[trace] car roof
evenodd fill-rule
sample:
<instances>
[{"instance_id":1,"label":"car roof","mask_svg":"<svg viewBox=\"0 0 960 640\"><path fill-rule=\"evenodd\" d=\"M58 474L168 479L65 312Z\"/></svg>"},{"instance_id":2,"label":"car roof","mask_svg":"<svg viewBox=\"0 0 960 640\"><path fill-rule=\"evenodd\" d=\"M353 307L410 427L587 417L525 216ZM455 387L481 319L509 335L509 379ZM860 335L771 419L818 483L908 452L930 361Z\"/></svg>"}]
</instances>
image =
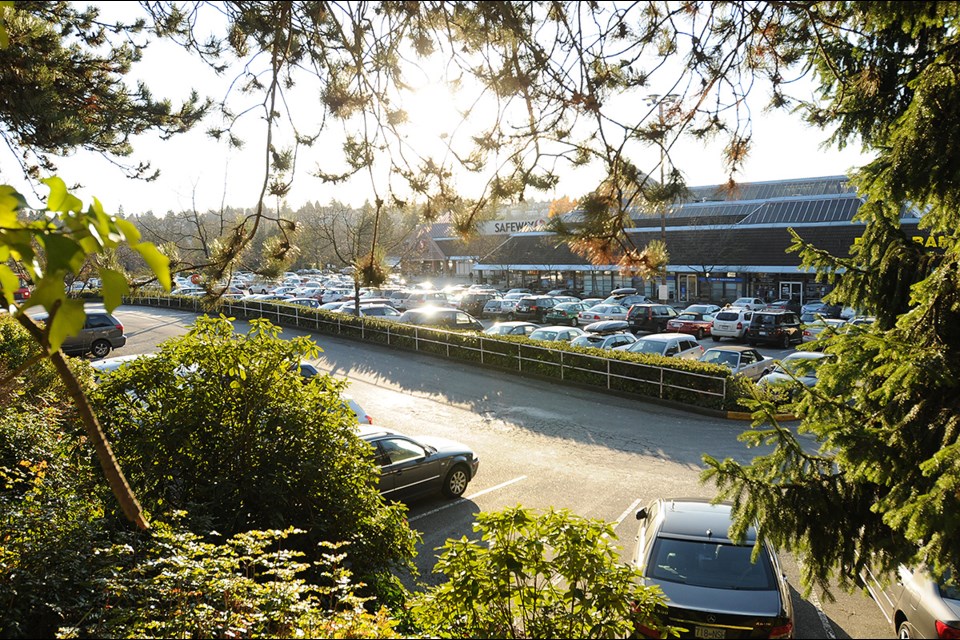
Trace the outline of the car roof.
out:
<instances>
[{"instance_id":1,"label":"car roof","mask_svg":"<svg viewBox=\"0 0 960 640\"><path fill-rule=\"evenodd\" d=\"M690 334L673 332L665 332L663 333L649 334L639 339L642 340L646 340L650 339L659 340L664 340L680 338L691 339L693 338Z\"/></svg>"},{"instance_id":2,"label":"car roof","mask_svg":"<svg viewBox=\"0 0 960 640\"><path fill-rule=\"evenodd\" d=\"M732 507L729 503L711 504L710 500L699 498L674 498L661 500L663 523L660 530L661 534L706 539L730 540L728 531L732 523L731 518ZM756 529L751 526L746 533L744 544L751 545L756 541Z\"/></svg>"},{"instance_id":3,"label":"car roof","mask_svg":"<svg viewBox=\"0 0 960 640\"><path fill-rule=\"evenodd\" d=\"M818 359L826 358L832 355L823 352L811 351L796 351L785 356L782 360Z\"/></svg>"},{"instance_id":4,"label":"car roof","mask_svg":"<svg viewBox=\"0 0 960 640\"><path fill-rule=\"evenodd\" d=\"M366 425L360 424L357 429L358 436L362 439L366 440L389 435L400 435L398 432L384 427L373 425Z\"/></svg>"},{"instance_id":5,"label":"car roof","mask_svg":"<svg viewBox=\"0 0 960 640\"><path fill-rule=\"evenodd\" d=\"M742 345L716 345L718 346L713 346L707 349L707 351L724 351L735 352L752 351L756 350L755 347Z\"/></svg>"}]
</instances>

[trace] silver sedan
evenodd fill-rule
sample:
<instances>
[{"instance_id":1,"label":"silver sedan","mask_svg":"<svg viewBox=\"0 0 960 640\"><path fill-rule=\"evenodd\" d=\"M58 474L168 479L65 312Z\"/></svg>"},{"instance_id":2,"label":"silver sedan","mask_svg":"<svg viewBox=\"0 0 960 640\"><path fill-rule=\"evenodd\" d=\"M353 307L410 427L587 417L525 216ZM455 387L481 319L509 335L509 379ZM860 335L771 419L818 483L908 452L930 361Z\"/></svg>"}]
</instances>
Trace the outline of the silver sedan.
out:
<instances>
[{"instance_id":1,"label":"silver sedan","mask_svg":"<svg viewBox=\"0 0 960 640\"><path fill-rule=\"evenodd\" d=\"M774 359L764 356L756 349L751 347L731 345L711 347L700 356L699 361L730 367L734 374L740 374L754 381L771 372L774 367Z\"/></svg>"}]
</instances>

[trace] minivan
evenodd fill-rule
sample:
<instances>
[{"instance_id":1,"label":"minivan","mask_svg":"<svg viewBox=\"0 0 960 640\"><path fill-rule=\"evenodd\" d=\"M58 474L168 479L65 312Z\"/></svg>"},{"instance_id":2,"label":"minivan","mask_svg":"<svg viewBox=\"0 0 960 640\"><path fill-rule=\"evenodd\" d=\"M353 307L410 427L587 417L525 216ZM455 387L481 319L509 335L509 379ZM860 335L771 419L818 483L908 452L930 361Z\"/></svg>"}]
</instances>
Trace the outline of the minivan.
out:
<instances>
[{"instance_id":1,"label":"minivan","mask_svg":"<svg viewBox=\"0 0 960 640\"><path fill-rule=\"evenodd\" d=\"M678 315L675 309L666 304L634 304L630 306L626 319L630 329L633 333L644 332L662 332L666 330L667 323Z\"/></svg>"},{"instance_id":2,"label":"minivan","mask_svg":"<svg viewBox=\"0 0 960 640\"><path fill-rule=\"evenodd\" d=\"M67 355L84 355L89 353L98 359L106 357L111 350L123 347L126 342L123 325L111 314L101 311L86 311L84 326L77 335L67 337L61 345L61 350ZM48 317L47 313L41 313L34 316L34 321L45 322Z\"/></svg>"},{"instance_id":3,"label":"minivan","mask_svg":"<svg viewBox=\"0 0 960 640\"><path fill-rule=\"evenodd\" d=\"M747 330L746 339L751 346L755 346L759 343L765 343L777 345L785 349L789 348L792 344L801 344L803 340L801 324L798 315L792 311L782 310L764 310L754 312Z\"/></svg>"}]
</instances>

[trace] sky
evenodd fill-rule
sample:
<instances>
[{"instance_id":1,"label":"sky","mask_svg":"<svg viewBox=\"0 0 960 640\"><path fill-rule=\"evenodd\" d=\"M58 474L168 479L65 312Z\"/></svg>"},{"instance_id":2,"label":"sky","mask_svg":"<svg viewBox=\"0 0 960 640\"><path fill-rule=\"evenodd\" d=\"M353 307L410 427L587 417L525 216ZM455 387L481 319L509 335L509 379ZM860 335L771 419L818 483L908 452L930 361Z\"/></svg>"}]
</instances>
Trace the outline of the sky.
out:
<instances>
[{"instance_id":1,"label":"sky","mask_svg":"<svg viewBox=\"0 0 960 640\"><path fill-rule=\"evenodd\" d=\"M126 178L119 169L97 155L82 151L58 160L59 174L69 184L80 183L85 186L75 192L85 202L96 196L108 211L138 212L151 211L158 215L181 210L219 210L221 206L254 207L264 181L263 120L249 115L241 128L247 144L240 150L231 150L205 136L206 128L220 123L215 115L189 132L164 141L151 134L133 139L134 160L146 159L162 173L156 181L147 183ZM754 148L736 180L752 182L839 175L868 161L857 149L820 149L828 133L804 126L798 117L783 113L765 114L754 111ZM225 97L232 74L219 77L174 44L153 43L131 76L144 79L155 97L169 97L176 105L194 88L217 101ZM293 210L310 201L325 204L334 200L357 206L373 197L366 180L330 186L307 174L320 160L340 152L322 143L300 153L293 188L285 200ZM721 162L721 147L685 142L675 148L675 161L690 186L724 183L728 179ZM444 106L455 98L430 85L406 104L413 126L412 137L420 141L436 134L436 126L450 127L456 116ZM596 169L564 174L555 192L531 194L530 199L549 200L566 196L574 199L590 191L600 176ZM19 174L7 150L0 150L0 170L34 205L41 202L25 181L10 180ZM295 107L309 112L313 98L310 94L294 95ZM107 3L118 10L135 9L135 3ZM461 181L466 196L478 186ZM650 155L642 166L656 166L656 156ZM47 194L42 186L38 193L41 198Z\"/></svg>"}]
</instances>

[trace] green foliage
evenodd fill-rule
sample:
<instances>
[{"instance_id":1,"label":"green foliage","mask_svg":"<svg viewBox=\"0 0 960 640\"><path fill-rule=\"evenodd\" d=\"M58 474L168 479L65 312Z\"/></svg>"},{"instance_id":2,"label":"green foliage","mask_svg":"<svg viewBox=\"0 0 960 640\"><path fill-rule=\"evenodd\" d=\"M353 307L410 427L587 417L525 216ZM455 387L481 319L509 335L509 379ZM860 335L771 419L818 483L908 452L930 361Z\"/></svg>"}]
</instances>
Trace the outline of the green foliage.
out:
<instances>
[{"instance_id":1,"label":"green foliage","mask_svg":"<svg viewBox=\"0 0 960 640\"><path fill-rule=\"evenodd\" d=\"M51 350L57 350L66 336L76 334L82 328L84 320L83 301L68 297L63 281L69 275L78 273L89 258L125 243L138 252L166 289L171 289L167 260L152 243L140 241L140 234L132 224L118 217L108 215L97 199L83 212L81 201L69 193L61 179L55 177L43 181L50 189L46 211L35 220L25 216L25 204L22 196L9 186L0 185L0 289L6 306L19 314L31 307L41 306L49 312L45 335ZM112 311L129 290L126 278L110 269L101 269L102 293L107 310ZM15 303L13 296L18 275L8 263L12 259L34 283L34 289L29 299Z\"/></svg>"},{"instance_id":2,"label":"green foliage","mask_svg":"<svg viewBox=\"0 0 960 640\"><path fill-rule=\"evenodd\" d=\"M35 403L18 409L4 403L0 409L0 574L0 636L7 638L53 637L59 625L71 620L78 620L98 604L98 591L93 579L93 572L106 561L92 550L119 540L126 528L118 521L104 517L105 501L110 499L98 469L79 453L86 445L83 438L70 435L77 431L56 407L46 406L34 397Z\"/></svg>"},{"instance_id":3,"label":"green foliage","mask_svg":"<svg viewBox=\"0 0 960 640\"><path fill-rule=\"evenodd\" d=\"M657 629L655 610L664 603L659 588L641 586L639 570L620 563L612 527L603 521L579 518L564 510L550 510L540 515L519 506L492 513L478 513L475 528L481 539L447 540L434 570L444 574L448 580L418 596L413 604L413 618L427 636L446 638L481 637L497 638L623 638L634 632L638 623Z\"/></svg>"},{"instance_id":4,"label":"green foliage","mask_svg":"<svg viewBox=\"0 0 960 640\"><path fill-rule=\"evenodd\" d=\"M167 100L157 100L146 86L129 87L123 81L141 55L142 41L144 22L113 25L105 23L94 6L81 9L68 2L18 2L4 3L2 19L5 30L0 32L0 83L5 89L6 98L0 107L0 136L22 164L25 174L33 177L56 170L50 156L64 156L80 148L116 159L131 155L130 133L153 131L165 137L188 130L203 118L211 105L193 93L177 111ZM148 163L123 167L131 176L156 177ZM109 36L122 31L126 36L115 41Z\"/></svg>"},{"instance_id":5,"label":"green foliage","mask_svg":"<svg viewBox=\"0 0 960 640\"><path fill-rule=\"evenodd\" d=\"M806 105L811 122L835 127L833 141L841 145L857 139L876 152L875 159L851 176L867 203L857 212L865 231L846 259L835 257L796 238L792 248L821 280L836 283L829 299L877 316L876 325L822 338L817 347L837 358L818 370L818 386L802 393L792 409L801 418L800 437L775 423L771 398L760 397L754 430L742 436L750 443L773 445L773 451L744 465L707 457L704 477L719 486L718 499L734 498L739 523L757 517L764 535L804 557L804 585L826 587L834 577L843 585L855 585L858 572L868 562L880 570L893 570L900 564L929 566L935 574L960 570L960 457L960 245L957 237L960 172L954 159L960 144L960 128L955 126L960 100L956 77L945 71L958 65L958 4L928 2L865 4L844 2L818 6L810 18L834 21L844 29L821 31L813 58L818 66L823 105ZM900 218L921 211L920 228L940 235L936 247L915 242L902 231Z\"/></svg>"},{"instance_id":6,"label":"green foliage","mask_svg":"<svg viewBox=\"0 0 960 640\"><path fill-rule=\"evenodd\" d=\"M406 524L403 505L385 505L377 489L378 470L369 456L369 447L355 436L356 421L340 397L345 383L324 375L305 383L295 364L318 353L316 345L306 338L278 339L279 329L265 320L253 318L248 334L235 334L229 319L200 317L188 335L165 342L155 358L138 360L103 379L91 398L116 446L116 452L147 510L159 516L187 509L190 528L232 535L248 530L294 527L305 531L290 540L313 561L319 541L350 542L348 553L353 571L363 579L372 574L408 567L414 554L415 536Z\"/></svg>"},{"instance_id":7,"label":"green foliage","mask_svg":"<svg viewBox=\"0 0 960 640\"><path fill-rule=\"evenodd\" d=\"M108 605L80 623L77 627L61 629L61 637L144 637L395 638L394 622L383 608L374 613L364 610L368 600L354 595L350 572L340 565L346 556L333 545L322 544L324 551L315 573L322 577L324 585L311 584L302 577L308 566L302 560L303 554L283 547L288 536L299 533L296 529L245 532L233 536L221 544L212 544L187 530L156 522L153 531L136 545L115 546L105 551L116 563L101 573L101 587Z\"/></svg>"}]
</instances>

